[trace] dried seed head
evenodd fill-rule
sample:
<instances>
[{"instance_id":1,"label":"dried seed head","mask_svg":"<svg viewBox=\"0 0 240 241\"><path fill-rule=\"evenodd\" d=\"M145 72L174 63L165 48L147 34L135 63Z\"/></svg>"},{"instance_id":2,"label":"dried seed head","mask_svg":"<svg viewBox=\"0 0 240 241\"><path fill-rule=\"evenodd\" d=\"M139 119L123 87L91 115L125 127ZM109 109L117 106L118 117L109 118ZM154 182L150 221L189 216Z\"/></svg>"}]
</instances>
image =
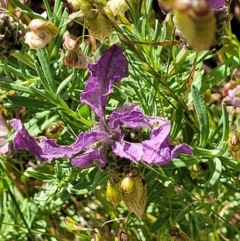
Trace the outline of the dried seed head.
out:
<instances>
[{"instance_id":1,"label":"dried seed head","mask_svg":"<svg viewBox=\"0 0 240 241\"><path fill-rule=\"evenodd\" d=\"M145 207L147 199L147 191L144 179L142 178L140 174L138 176L132 177L134 181L135 187L135 188L132 192L123 194L123 199L124 203L130 212L133 212L140 220L142 216L145 209Z\"/></svg>"}]
</instances>

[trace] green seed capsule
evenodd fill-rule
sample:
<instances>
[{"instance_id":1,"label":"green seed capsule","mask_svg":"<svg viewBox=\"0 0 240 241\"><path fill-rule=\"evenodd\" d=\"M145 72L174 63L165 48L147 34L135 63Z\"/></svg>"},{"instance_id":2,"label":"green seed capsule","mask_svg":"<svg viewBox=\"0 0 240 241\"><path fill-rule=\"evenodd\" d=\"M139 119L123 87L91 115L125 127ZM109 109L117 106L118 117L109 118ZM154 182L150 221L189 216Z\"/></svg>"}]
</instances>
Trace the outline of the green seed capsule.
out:
<instances>
[{"instance_id":1,"label":"green seed capsule","mask_svg":"<svg viewBox=\"0 0 240 241\"><path fill-rule=\"evenodd\" d=\"M135 188L135 183L133 178L132 177L128 177L128 176L122 179L124 180L121 181L121 185L120 186L123 193L131 193Z\"/></svg>"},{"instance_id":2,"label":"green seed capsule","mask_svg":"<svg viewBox=\"0 0 240 241\"><path fill-rule=\"evenodd\" d=\"M119 184L117 183L111 182L113 181L108 181L106 193L106 195L109 200L115 207L120 204L120 203L122 200L122 193L119 187Z\"/></svg>"}]
</instances>

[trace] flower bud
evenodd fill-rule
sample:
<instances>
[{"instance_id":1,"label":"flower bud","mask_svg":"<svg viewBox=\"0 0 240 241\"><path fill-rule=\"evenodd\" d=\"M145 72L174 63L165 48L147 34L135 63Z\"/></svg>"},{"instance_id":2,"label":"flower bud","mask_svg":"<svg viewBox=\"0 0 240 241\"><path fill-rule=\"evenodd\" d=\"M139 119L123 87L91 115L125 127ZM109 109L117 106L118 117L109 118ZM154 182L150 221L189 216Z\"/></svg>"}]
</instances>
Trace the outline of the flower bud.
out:
<instances>
[{"instance_id":1,"label":"flower bud","mask_svg":"<svg viewBox=\"0 0 240 241\"><path fill-rule=\"evenodd\" d=\"M128 177L128 176L122 179L124 180L121 181L121 185L120 186L123 193L131 193L135 188L135 183L133 178L132 177Z\"/></svg>"},{"instance_id":2,"label":"flower bud","mask_svg":"<svg viewBox=\"0 0 240 241\"><path fill-rule=\"evenodd\" d=\"M183 37L187 42L196 52L200 52L206 50L208 50L213 43L215 34L215 27L216 21L213 12L208 4L204 1L180 0L176 0L174 3L174 9L175 17L174 19L179 35Z\"/></svg>"},{"instance_id":3,"label":"flower bud","mask_svg":"<svg viewBox=\"0 0 240 241\"><path fill-rule=\"evenodd\" d=\"M122 200L122 193L119 187L119 183L115 183L113 180L109 180L107 186L106 195L110 202L116 207Z\"/></svg>"}]
</instances>

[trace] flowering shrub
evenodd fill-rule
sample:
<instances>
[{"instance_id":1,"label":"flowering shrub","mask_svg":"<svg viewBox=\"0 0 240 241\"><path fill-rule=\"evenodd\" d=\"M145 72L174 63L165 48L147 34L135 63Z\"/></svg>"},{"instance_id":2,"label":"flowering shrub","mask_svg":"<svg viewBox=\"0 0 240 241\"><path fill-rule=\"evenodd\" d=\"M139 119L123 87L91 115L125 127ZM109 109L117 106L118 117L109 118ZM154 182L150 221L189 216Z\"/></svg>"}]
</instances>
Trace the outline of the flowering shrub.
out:
<instances>
[{"instance_id":1,"label":"flowering shrub","mask_svg":"<svg viewBox=\"0 0 240 241\"><path fill-rule=\"evenodd\" d=\"M1 113L0 117L1 143L0 181L1 191L1 240L89 240L198 240L239 240L239 176L240 142L238 110L239 104L239 81L236 73L239 66L239 43L228 28L229 16L229 4L222 1L183 1L179 0L139 1L99 1L95 0L55 1L53 6L50 1L44 0L43 11L33 12L33 5L25 6L19 1L9 1L1 1L0 42L1 61L0 68ZM216 62L214 67L207 63L209 59ZM13 10L21 10L21 14L15 15ZM162 17L157 20L159 11Z\"/></svg>"}]
</instances>

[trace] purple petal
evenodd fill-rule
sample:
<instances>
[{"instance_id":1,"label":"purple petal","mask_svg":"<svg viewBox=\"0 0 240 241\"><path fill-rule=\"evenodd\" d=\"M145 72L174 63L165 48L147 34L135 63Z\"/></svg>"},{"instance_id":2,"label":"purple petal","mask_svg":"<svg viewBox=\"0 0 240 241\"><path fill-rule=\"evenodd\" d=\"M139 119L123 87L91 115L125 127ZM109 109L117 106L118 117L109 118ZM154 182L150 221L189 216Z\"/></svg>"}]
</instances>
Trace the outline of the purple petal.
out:
<instances>
[{"instance_id":1,"label":"purple petal","mask_svg":"<svg viewBox=\"0 0 240 241\"><path fill-rule=\"evenodd\" d=\"M170 133L171 127L170 122L166 121L161 125L156 127L155 127L152 132L150 138L150 140L144 141L143 142L143 161L144 161L151 165L155 164L156 165L163 165L169 163L173 158L178 157L181 153L192 154L192 150L190 148L187 144L184 144L176 146L171 145L170 138Z\"/></svg>"},{"instance_id":2,"label":"purple petal","mask_svg":"<svg viewBox=\"0 0 240 241\"><path fill-rule=\"evenodd\" d=\"M237 87L233 89L229 89L228 92L228 96L223 100L226 102L231 105L235 107L240 107L240 98L235 95L239 95L240 93L240 85L237 86Z\"/></svg>"},{"instance_id":3,"label":"purple petal","mask_svg":"<svg viewBox=\"0 0 240 241\"><path fill-rule=\"evenodd\" d=\"M212 9L217 9L225 5L225 1L223 0L205 0L205 2L207 2L211 8Z\"/></svg>"},{"instance_id":4,"label":"purple petal","mask_svg":"<svg viewBox=\"0 0 240 241\"><path fill-rule=\"evenodd\" d=\"M110 115L109 120L109 126L111 130L113 130L117 129L122 125L124 125L130 128L139 128L145 126L150 127L148 123L147 125L147 120L145 116L142 113L139 106L132 104L129 104L119 107Z\"/></svg>"},{"instance_id":5,"label":"purple petal","mask_svg":"<svg viewBox=\"0 0 240 241\"><path fill-rule=\"evenodd\" d=\"M114 142L112 145L112 150L115 154L116 155L122 158L126 158L134 162L141 161L143 154L143 148L141 143L131 143L124 141L120 142Z\"/></svg>"},{"instance_id":6,"label":"purple petal","mask_svg":"<svg viewBox=\"0 0 240 241\"><path fill-rule=\"evenodd\" d=\"M154 129L151 135L150 140L144 141L143 142L143 161L144 161L152 165L152 164L161 165L165 164L171 161L171 154L170 137L170 133L171 127L169 122L168 122L155 129Z\"/></svg>"},{"instance_id":7,"label":"purple petal","mask_svg":"<svg viewBox=\"0 0 240 241\"><path fill-rule=\"evenodd\" d=\"M7 0L0 0L0 7L6 9L7 9ZM3 12L3 9L1 9L0 12Z\"/></svg>"},{"instance_id":8,"label":"purple petal","mask_svg":"<svg viewBox=\"0 0 240 241\"><path fill-rule=\"evenodd\" d=\"M45 160L50 161L54 159L66 157L70 158L74 154L76 153L72 146L60 146L56 144L55 140L49 139L43 139L41 142L42 151L41 158Z\"/></svg>"},{"instance_id":9,"label":"purple petal","mask_svg":"<svg viewBox=\"0 0 240 241\"><path fill-rule=\"evenodd\" d=\"M24 149L29 151L30 153L39 158L42 159L41 154L42 156L42 151L40 146L39 145L33 137L29 135L27 131L20 120L14 120L13 122L12 120L12 125L15 130L17 133L13 141L14 148L17 149Z\"/></svg>"},{"instance_id":10,"label":"purple petal","mask_svg":"<svg viewBox=\"0 0 240 241\"><path fill-rule=\"evenodd\" d=\"M185 153L190 155L194 154L193 153L192 149L186 144L184 143L173 147L172 151L171 152L171 159L178 157L181 153Z\"/></svg>"},{"instance_id":11,"label":"purple petal","mask_svg":"<svg viewBox=\"0 0 240 241\"><path fill-rule=\"evenodd\" d=\"M83 168L85 168L92 164L95 160L99 162L100 163L100 167L104 167L107 161L105 155L100 148L96 148L96 149L85 152L82 154L76 157L72 160L72 165L76 167Z\"/></svg>"},{"instance_id":12,"label":"purple petal","mask_svg":"<svg viewBox=\"0 0 240 241\"><path fill-rule=\"evenodd\" d=\"M8 127L4 116L2 112L0 112L0 155L3 154L5 154L9 152L10 151L9 144L7 138L8 140L9 132Z\"/></svg>"},{"instance_id":13,"label":"purple petal","mask_svg":"<svg viewBox=\"0 0 240 241\"><path fill-rule=\"evenodd\" d=\"M86 104L90 106L90 107L98 117L103 117L105 114L105 110L106 102L108 95L112 92L113 88L113 84L119 82L124 77L128 76L128 63L126 58L123 54L123 48L114 44L112 47L102 53L98 61L94 64L89 64L88 67L91 73L91 76L88 81L86 85L85 90L80 96L81 102Z\"/></svg>"},{"instance_id":14,"label":"purple petal","mask_svg":"<svg viewBox=\"0 0 240 241\"><path fill-rule=\"evenodd\" d=\"M59 158L67 157L69 158L78 153L82 151L86 148L98 141L104 138L108 137L108 134L103 132L97 131L92 131L85 133L81 133L73 144L69 146L61 146L56 144L55 140L49 139L42 137L40 143L37 142L34 137L30 136L29 134L20 120L14 120L12 123L13 128L17 131L17 133L14 139L13 144L16 149L23 149L27 150L32 154L41 159L48 161Z\"/></svg>"},{"instance_id":15,"label":"purple petal","mask_svg":"<svg viewBox=\"0 0 240 241\"><path fill-rule=\"evenodd\" d=\"M103 140L101 139L106 138L110 136L105 132L97 130L93 130L85 133L84 132L79 135L77 139L73 145L73 147L76 152L80 152L81 151L98 141Z\"/></svg>"}]
</instances>

